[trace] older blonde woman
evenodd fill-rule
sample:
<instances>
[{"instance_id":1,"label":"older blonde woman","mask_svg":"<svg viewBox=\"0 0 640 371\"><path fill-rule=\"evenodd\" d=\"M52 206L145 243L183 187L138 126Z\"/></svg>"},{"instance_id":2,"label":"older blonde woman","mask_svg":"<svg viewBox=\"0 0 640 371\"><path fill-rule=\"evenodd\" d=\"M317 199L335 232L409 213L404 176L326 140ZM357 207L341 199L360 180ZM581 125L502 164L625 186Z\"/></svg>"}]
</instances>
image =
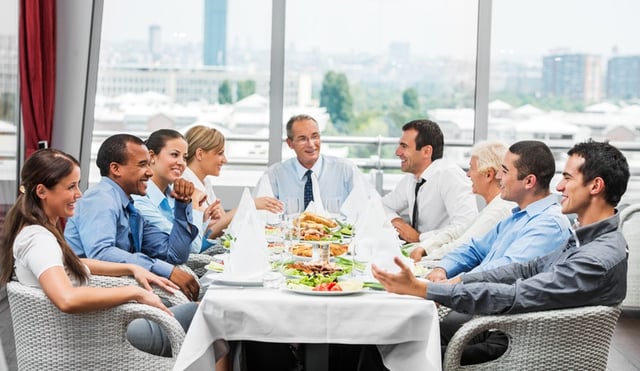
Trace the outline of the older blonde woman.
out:
<instances>
[{"instance_id":1,"label":"older blonde woman","mask_svg":"<svg viewBox=\"0 0 640 371\"><path fill-rule=\"evenodd\" d=\"M411 256L416 262L427 256L430 261L439 259L458 246L476 237L482 236L503 219L511 214L511 210L517 205L512 202L503 200L500 195L500 181L495 177L501 168L503 159L508 147L499 142L479 142L472 149L467 175L471 180L473 193L481 196L486 204L477 217L471 224L437 234L422 242L411 252Z\"/></svg>"}]
</instances>

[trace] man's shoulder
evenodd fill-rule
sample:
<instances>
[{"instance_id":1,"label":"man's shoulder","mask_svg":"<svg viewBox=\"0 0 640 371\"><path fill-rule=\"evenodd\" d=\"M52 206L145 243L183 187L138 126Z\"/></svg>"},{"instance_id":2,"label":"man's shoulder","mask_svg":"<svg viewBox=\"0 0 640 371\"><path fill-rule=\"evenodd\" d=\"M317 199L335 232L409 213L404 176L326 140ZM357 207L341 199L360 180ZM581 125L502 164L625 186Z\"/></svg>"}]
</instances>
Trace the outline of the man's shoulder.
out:
<instances>
[{"instance_id":1,"label":"man's shoulder","mask_svg":"<svg viewBox=\"0 0 640 371\"><path fill-rule=\"evenodd\" d=\"M77 202L79 206L100 204L100 209L119 207L121 196L119 191L109 184L101 182L90 187Z\"/></svg>"}]
</instances>

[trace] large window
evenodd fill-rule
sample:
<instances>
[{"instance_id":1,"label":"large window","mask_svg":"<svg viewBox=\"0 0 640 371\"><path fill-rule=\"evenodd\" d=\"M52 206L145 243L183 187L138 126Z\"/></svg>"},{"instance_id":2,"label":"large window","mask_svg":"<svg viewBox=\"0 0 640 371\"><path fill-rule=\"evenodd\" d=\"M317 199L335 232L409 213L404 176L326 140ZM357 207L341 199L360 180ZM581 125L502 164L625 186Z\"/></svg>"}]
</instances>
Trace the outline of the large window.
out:
<instances>
[{"instance_id":1,"label":"large window","mask_svg":"<svg viewBox=\"0 0 640 371\"><path fill-rule=\"evenodd\" d=\"M5 213L15 200L17 188L16 183L17 169L16 155L17 145L17 125L19 120L18 107L18 6L17 0L0 1L0 223L4 218Z\"/></svg>"},{"instance_id":2,"label":"large window","mask_svg":"<svg viewBox=\"0 0 640 371\"><path fill-rule=\"evenodd\" d=\"M100 143L109 135L120 132L129 132L145 137L158 128L171 128L184 132L195 123L203 123L219 129L227 136L226 153L231 163L255 163L257 168L263 169L267 161L269 122L270 54L271 32L271 2L259 0L148 0L142 1L110 0L104 3L94 129L94 156ZM232 164L224 168L220 183L240 185L247 180L246 174L234 172ZM92 165L90 183L97 182L99 176L96 167ZM233 136L259 138L264 141L234 140ZM258 173L256 169L256 174L250 177L253 186Z\"/></svg>"},{"instance_id":3,"label":"large window","mask_svg":"<svg viewBox=\"0 0 640 371\"><path fill-rule=\"evenodd\" d=\"M508 143L523 139L540 139L552 146L570 146L574 143L589 138L608 140L627 147L640 140L640 44L636 41L640 28L635 16L640 12L640 3L636 1L620 0L605 2L593 0L535 1L493 0L493 11L490 97L489 110L489 138L501 138ZM640 202L637 182L633 180L623 202ZM632 167L640 159L637 152L626 151ZM558 150L559 164L563 164L563 150Z\"/></svg>"}]
</instances>

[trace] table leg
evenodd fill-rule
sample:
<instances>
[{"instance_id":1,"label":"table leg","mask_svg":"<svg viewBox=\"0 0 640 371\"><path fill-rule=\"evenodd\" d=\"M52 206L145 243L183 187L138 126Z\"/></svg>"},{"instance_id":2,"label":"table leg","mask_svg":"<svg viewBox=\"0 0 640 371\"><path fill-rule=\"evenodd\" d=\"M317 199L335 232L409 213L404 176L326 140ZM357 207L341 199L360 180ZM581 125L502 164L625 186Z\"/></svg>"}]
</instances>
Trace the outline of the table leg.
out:
<instances>
[{"instance_id":1,"label":"table leg","mask_svg":"<svg viewBox=\"0 0 640 371\"><path fill-rule=\"evenodd\" d=\"M309 343L304 346L306 347L305 354L305 370L310 371L329 371L329 344L309 344Z\"/></svg>"}]
</instances>

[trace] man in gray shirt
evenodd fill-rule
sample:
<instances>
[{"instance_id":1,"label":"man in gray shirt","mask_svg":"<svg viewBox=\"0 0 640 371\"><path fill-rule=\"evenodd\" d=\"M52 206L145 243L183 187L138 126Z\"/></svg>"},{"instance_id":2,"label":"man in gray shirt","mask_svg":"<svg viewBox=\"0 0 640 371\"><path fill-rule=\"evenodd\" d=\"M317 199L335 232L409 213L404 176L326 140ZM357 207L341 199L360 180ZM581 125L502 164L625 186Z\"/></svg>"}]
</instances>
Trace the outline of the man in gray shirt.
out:
<instances>
[{"instance_id":1,"label":"man in gray shirt","mask_svg":"<svg viewBox=\"0 0 640 371\"><path fill-rule=\"evenodd\" d=\"M580 226L572 230L572 236L565 246L547 255L522 264L516 263L486 271L461 275L445 283L434 283L417 280L406 265L395 259L402 270L395 275L373 266L373 274L389 292L414 295L435 301L455 310L449 315L518 313L592 305L617 305L624 299L626 291L627 253L627 243L618 228L619 218L615 207L626 190L629 177L629 169L626 159L619 150L607 143L589 141L575 145L568 153L569 157L563 172L563 178L555 189L562 194L561 204L563 214L576 213ZM506 349L508 340L504 334L497 332L480 335L464 348L462 364L478 363L498 358ZM441 324L441 340L443 348L462 322L458 322L456 328Z\"/></svg>"}]
</instances>

